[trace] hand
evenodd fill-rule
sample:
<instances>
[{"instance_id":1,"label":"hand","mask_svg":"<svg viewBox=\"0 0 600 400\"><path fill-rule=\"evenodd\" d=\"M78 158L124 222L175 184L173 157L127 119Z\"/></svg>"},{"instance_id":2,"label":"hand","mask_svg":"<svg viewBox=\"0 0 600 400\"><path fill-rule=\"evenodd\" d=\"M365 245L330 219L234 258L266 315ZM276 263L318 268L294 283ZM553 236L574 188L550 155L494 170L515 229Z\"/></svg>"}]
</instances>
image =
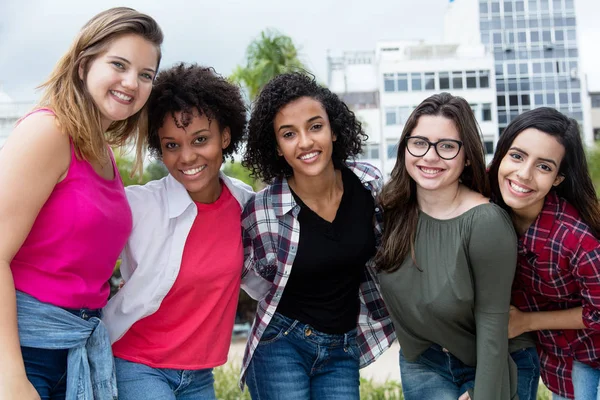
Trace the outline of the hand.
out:
<instances>
[{"instance_id":1,"label":"hand","mask_svg":"<svg viewBox=\"0 0 600 400\"><path fill-rule=\"evenodd\" d=\"M41 400L37 391L27 378L28 377L24 376L18 379L15 377L9 377L8 381L0 383L0 399L13 400Z\"/></svg>"},{"instance_id":2,"label":"hand","mask_svg":"<svg viewBox=\"0 0 600 400\"><path fill-rule=\"evenodd\" d=\"M459 400L471 400L471 398L468 391L467 391L461 395L458 399Z\"/></svg>"},{"instance_id":3,"label":"hand","mask_svg":"<svg viewBox=\"0 0 600 400\"><path fill-rule=\"evenodd\" d=\"M528 326L528 313L522 312L515 307L511 305L509 312L508 339L511 339L521 334L529 331Z\"/></svg>"}]
</instances>

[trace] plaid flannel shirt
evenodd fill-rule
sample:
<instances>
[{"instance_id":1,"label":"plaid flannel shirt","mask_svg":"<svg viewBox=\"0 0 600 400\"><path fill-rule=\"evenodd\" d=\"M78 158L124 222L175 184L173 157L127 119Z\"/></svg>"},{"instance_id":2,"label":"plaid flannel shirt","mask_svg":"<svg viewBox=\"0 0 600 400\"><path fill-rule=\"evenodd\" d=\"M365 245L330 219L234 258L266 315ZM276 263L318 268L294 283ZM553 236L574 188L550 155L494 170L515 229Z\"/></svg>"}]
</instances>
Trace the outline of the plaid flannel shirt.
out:
<instances>
[{"instance_id":1,"label":"plaid flannel shirt","mask_svg":"<svg viewBox=\"0 0 600 400\"><path fill-rule=\"evenodd\" d=\"M519 241L518 265L513 288L512 303L522 311L553 311L583 306L583 322L587 328L579 330L537 330L538 348L540 352L541 374L546 386L553 392L568 398L574 398L571 376L572 360L574 359L596 368L600 368L600 243L580 217L574 207L554 193L550 193L546 198L543 208L537 219Z\"/></svg>"},{"instance_id":2,"label":"plaid flannel shirt","mask_svg":"<svg viewBox=\"0 0 600 400\"><path fill-rule=\"evenodd\" d=\"M255 318L245 350L239 386L243 389L246 371L254 352L278 305L290 275L297 250L300 234L300 224L297 218L301 208L295 201L286 179L277 179L274 183L258 193L254 199L249 201L242 215L242 219L245 262L243 275L254 272L273 284L263 299L259 301ZM370 260L364 270L359 289L360 308L357 324L357 340L360 350L360 368L370 364L392 344L396 337L394 329L381 295L373 260ZM381 189L383 181L380 171L368 164L348 162L347 166L354 173L375 198ZM381 242L382 224L382 209L376 205L374 227L377 243Z\"/></svg>"}]
</instances>

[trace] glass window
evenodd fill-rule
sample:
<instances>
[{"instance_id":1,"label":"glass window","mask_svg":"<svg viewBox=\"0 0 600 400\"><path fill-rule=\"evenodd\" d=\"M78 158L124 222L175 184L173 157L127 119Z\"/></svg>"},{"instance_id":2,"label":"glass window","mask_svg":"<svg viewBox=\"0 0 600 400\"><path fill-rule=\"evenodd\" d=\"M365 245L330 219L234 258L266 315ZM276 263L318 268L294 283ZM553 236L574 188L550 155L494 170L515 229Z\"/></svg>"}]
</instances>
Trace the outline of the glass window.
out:
<instances>
[{"instance_id":1,"label":"glass window","mask_svg":"<svg viewBox=\"0 0 600 400\"><path fill-rule=\"evenodd\" d=\"M532 12L537 11L538 7L537 4L537 0L529 0L528 2L528 6L529 12Z\"/></svg>"},{"instance_id":2,"label":"glass window","mask_svg":"<svg viewBox=\"0 0 600 400\"><path fill-rule=\"evenodd\" d=\"M518 32L517 35L517 44L521 45L525 45L527 41L526 34L526 32Z\"/></svg>"},{"instance_id":3,"label":"glass window","mask_svg":"<svg viewBox=\"0 0 600 400\"><path fill-rule=\"evenodd\" d=\"M491 103L485 103L483 104L482 105L482 120L485 121L491 121L492 119Z\"/></svg>"},{"instance_id":4,"label":"glass window","mask_svg":"<svg viewBox=\"0 0 600 400\"><path fill-rule=\"evenodd\" d=\"M519 73L520 75L524 75L528 74L528 64L526 63L520 63L519 66Z\"/></svg>"},{"instance_id":5,"label":"glass window","mask_svg":"<svg viewBox=\"0 0 600 400\"><path fill-rule=\"evenodd\" d=\"M424 73L425 90L435 90L435 73L431 73L425 72L427 73Z\"/></svg>"},{"instance_id":6,"label":"glass window","mask_svg":"<svg viewBox=\"0 0 600 400\"><path fill-rule=\"evenodd\" d=\"M562 10L562 0L553 0L553 10L555 13L563 11Z\"/></svg>"},{"instance_id":7,"label":"glass window","mask_svg":"<svg viewBox=\"0 0 600 400\"><path fill-rule=\"evenodd\" d=\"M495 75L498 76L502 76L503 74L503 64L501 63L497 63L499 64L495 64Z\"/></svg>"},{"instance_id":8,"label":"glass window","mask_svg":"<svg viewBox=\"0 0 600 400\"><path fill-rule=\"evenodd\" d=\"M503 95L501 96L497 96L497 103L499 107L504 107L506 104L505 96Z\"/></svg>"},{"instance_id":9,"label":"glass window","mask_svg":"<svg viewBox=\"0 0 600 400\"><path fill-rule=\"evenodd\" d=\"M379 144L375 143L368 143L364 145L363 144L362 153L360 157L362 159L379 159Z\"/></svg>"},{"instance_id":10,"label":"glass window","mask_svg":"<svg viewBox=\"0 0 600 400\"><path fill-rule=\"evenodd\" d=\"M480 16L484 16L487 15L488 11L488 4L486 3L481 3L479 4L480 12Z\"/></svg>"},{"instance_id":11,"label":"glass window","mask_svg":"<svg viewBox=\"0 0 600 400\"><path fill-rule=\"evenodd\" d=\"M532 44L540 42L539 41L539 32L537 31L531 31L530 34L530 40Z\"/></svg>"},{"instance_id":12,"label":"glass window","mask_svg":"<svg viewBox=\"0 0 600 400\"><path fill-rule=\"evenodd\" d=\"M386 73L388 74L384 74L384 91L387 92L391 92L395 91L395 85L394 74Z\"/></svg>"},{"instance_id":13,"label":"glass window","mask_svg":"<svg viewBox=\"0 0 600 400\"><path fill-rule=\"evenodd\" d=\"M411 83L412 91L421 91L422 89L422 81L421 74L419 73L411 73Z\"/></svg>"},{"instance_id":14,"label":"glass window","mask_svg":"<svg viewBox=\"0 0 600 400\"><path fill-rule=\"evenodd\" d=\"M508 17L507 15L504 20L504 29L513 29L513 21L512 17Z\"/></svg>"},{"instance_id":15,"label":"glass window","mask_svg":"<svg viewBox=\"0 0 600 400\"><path fill-rule=\"evenodd\" d=\"M574 10L574 1L572 0L565 0L565 8L567 11L571 11Z\"/></svg>"},{"instance_id":16,"label":"glass window","mask_svg":"<svg viewBox=\"0 0 600 400\"><path fill-rule=\"evenodd\" d=\"M481 70L483 71L479 71L479 87L482 88L489 88L489 71Z\"/></svg>"},{"instance_id":17,"label":"glass window","mask_svg":"<svg viewBox=\"0 0 600 400\"><path fill-rule=\"evenodd\" d=\"M594 108L600 108L600 94L592 94L591 97L591 107Z\"/></svg>"},{"instance_id":18,"label":"glass window","mask_svg":"<svg viewBox=\"0 0 600 400\"><path fill-rule=\"evenodd\" d=\"M579 92L572 92L571 95L571 100L573 104L580 104L581 102L581 97Z\"/></svg>"},{"instance_id":19,"label":"glass window","mask_svg":"<svg viewBox=\"0 0 600 400\"><path fill-rule=\"evenodd\" d=\"M439 86L440 90L446 90L450 88L449 72L440 72L439 75Z\"/></svg>"},{"instance_id":20,"label":"glass window","mask_svg":"<svg viewBox=\"0 0 600 400\"><path fill-rule=\"evenodd\" d=\"M498 2L494 2L494 0L491 4L491 9L492 13L499 13L500 11L500 6Z\"/></svg>"},{"instance_id":21,"label":"glass window","mask_svg":"<svg viewBox=\"0 0 600 400\"><path fill-rule=\"evenodd\" d=\"M476 71L466 71L466 87L469 88L477 88L477 80Z\"/></svg>"},{"instance_id":22,"label":"glass window","mask_svg":"<svg viewBox=\"0 0 600 400\"><path fill-rule=\"evenodd\" d=\"M549 0L539 0L540 2L540 7L541 11L549 11Z\"/></svg>"},{"instance_id":23,"label":"glass window","mask_svg":"<svg viewBox=\"0 0 600 400\"><path fill-rule=\"evenodd\" d=\"M539 93L535 93L534 96L535 105L537 106L541 106L544 105L544 98L543 94Z\"/></svg>"},{"instance_id":24,"label":"glass window","mask_svg":"<svg viewBox=\"0 0 600 400\"><path fill-rule=\"evenodd\" d=\"M560 105L564 105L569 103L568 93L560 92L559 95L559 103Z\"/></svg>"},{"instance_id":25,"label":"glass window","mask_svg":"<svg viewBox=\"0 0 600 400\"><path fill-rule=\"evenodd\" d=\"M396 159L397 157L398 145L397 141L393 140L395 141L388 140L386 143L387 147L387 155L388 159Z\"/></svg>"},{"instance_id":26,"label":"glass window","mask_svg":"<svg viewBox=\"0 0 600 400\"><path fill-rule=\"evenodd\" d=\"M515 39L514 32L510 32L508 31L506 32L507 38L507 43L509 44L513 44L515 43ZM511 27L507 27L507 29L513 28Z\"/></svg>"},{"instance_id":27,"label":"glass window","mask_svg":"<svg viewBox=\"0 0 600 400\"><path fill-rule=\"evenodd\" d=\"M510 75L515 75L516 73L516 65L513 63L507 63L507 74Z\"/></svg>"},{"instance_id":28,"label":"glass window","mask_svg":"<svg viewBox=\"0 0 600 400\"><path fill-rule=\"evenodd\" d=\"M516 1L515 4L515 11L518 12L524 12L524 1Z\"/></svg>"},{"instance_id":29,"label":"glass window","mask_svg":"<svg viewBox=\"0 0 600 400\"><path fill-rule=\"evenodd\" d=\"M576 30L570 29L571 30L567 30L567 41L572 42L576 41Z\"/></svg>"},{"instance_id":30,"label":"glass window","mask_svg":"<svg viewBox=\"0 0 600 400\"><path fill-rule=\"evenodd\" d=\"M573 58L578 57L578 50L576 49L569 49L568 52L568 56Z\"/></svg>"},{"instance_id":31,"label":"glass window","mask_svg":"<svg viewBox=\"0 0 600 400\"><path fill-rule=\"evenodd\" d=\"M527 21L529 21L529 27L532 28L537 28L539 27L539 23L537 19L535 18L533 18Z\"/></svg>"},{"instance_id":32,"label":"glass window","mask_svg":"<svg viewBox=\"0 0 600 400\"><path fill-rule=\"evenodd\" d=\"M411 114L412 108L407 106L402 106L404 107L398 107L398 124L400 125L404 125Z\"/></svg>"},{"instance_id":33,"label":"glass window","mask_svg":"<svg viewBox=\"0 0 600 400\"><path fill-rule=\"evenodd\" d=\"M508 91L512 92L516 92L518 87L516 78L512 78L508 80Z\"/></svg>"},{"instance_id":34,"label":"glass window","mask_svg":"<svg viewBox=\"0 0 600 400\"><path fill-rule=\"evenodd\" d=\"M533 89L536 90L543 90L543 82L540 80L535 80L533 83Z\"/></svg>"},{"instance_id":35,"label":"glass window","mask_svg":"<svg viewBox=\"0 0 600 400\"><path fill-rule=\"evenodd\" d=\"M485 154L489 155L493 155L494 153L494 141L486 140L485 142L484 140Z\"/></svg>"},{"instance_id":36,"label":"glass window","mask_svg":"<svg viewBox=\"0 0 600 400\"><path fill-rule=\"evenodd\" d=\"M555 104L555 94L553 93L546 93L546 104L549 105L554 106Z\"/></svg>"},{"instance_id":37,"label":"glass window","mask_svg":"<svg viewBox=\"0 0 600 400\"><path fill-rule=\"evenodd\" d=\"M463 72L461 71L457 72L452 72L453 89L462 89L463 87Z\"/></svg>"},{"instance_id":38,"label":"glass window","mask_svg":"<svg viewBox=\"0 0 600 400\"><path fill-rule=\"evenodd\" d=\"M506 124L507 122L507 115L505 111L498 113L498 122L501 124Z\"/></svg>"},{"instance_id":39,"label":"glass window","mask_svg":"<svg viewBox=\"0 0 600 400\"><path fill-rule=\"evenodd\" d=\"M554 63L552 62L545 62L544 65L544 71L546 74L550 74L554 73Z\"/></svg>"},{"instance_id":40,"label":"glass window","mask_svg":"<svg viewBox=\"0 0 600 400\"><path fill-rule=\"evenodd\" d=\"M555 41L558 42L563 42L564 40L564 31L561 29L556 29L555 32Z\"/></svg>"},{"instance_id":41,"label":"glass window","mask_svg":"<svg viewBox=\"0 0 600 400\"><path fill-rule=\"evenodd\" d=\"M405 73L398 73L397 76L397 90L400 91L408 91L408 81L407 74Z\"/></svg>"},{"instance_id":42,"label":"glass window","mask_svg":"<svg viewBox=\"0 0 600 400\"><path fill-rule=\"evenodd\" d=\"M504 11L505 13L512 12L512 2L511 4L510 0L505 0L504 3Z\"/></svg>"},{"instance_id":43,"label":"glass window","mask_svg":"<svg viewBox=\"0 0 600 400\"><path fill-rule=\"evenodd\" d=\"M575 27L576 25L576 21L575 17L567 17L566 20L566 26L569 27Z\"/></svg>"},{"instance_id":44,"label":"glass window","mask_svg":"<svg viewBox=\"0 0 600 400\"><path fill-rule=\"evenodd\" d=\"M502 34L500 33L495 32L492 36L493 38L493 42L495 45L499 45L502 44Z\"/></svg>"},{"instance_id":45,"label":"glass window","mask_svg":"<svg viewBox=\"0 0 600 400\"><path fill-rule=\"evenodd\" d=\"M392 108L388 108L390 109L386 109L386 125L396 125L397 123L397 116L396 109Z\"/></svg>"},{"instance_id":46,"label":"glass window","mask_svg":"<svg viewBox=\"0 0 600 400\"><path fill-rule=\"evenodd\" d=\"M528 79L521 79L519 86L521 91L529 91L530 89L530 83Z\"/></svg>"},{"instance_id":47,"label":"glass window","mask_svg":"<svg viewBox=\"0 0 600 400\"><path fill-rule=\"evenodd\" d=\"M551 38L551 31L547 30L544 30L542 33L542 39L545 44L549 43L552 41Z\"/></svg>"},{"instance_id":48,"label":"glass window","mask_svg":"<svg viewBox=\"0 0 600 400\"><path fill-rule=\"evenodd\" d=\"M509 98L509 105L512 106L518 106L518 95L510 95Z\"/></svg>"},{"instance_id":49,"label":"glass window","mask_svg":"<svg viewBox=\"0 0 600 400\"><path fill-rule=\"evenodd\" d=\"M521 105L525 106L529 106L530 104L530 95L528 94L522 94L521 97Z\"/></svg>"},{"instance_id":50,"label":"glass window","mask_svg":"<svg viewBox=\"0 0 600 400\"><path fill-rule=\"evenodd\" d=\"M555 28L562 27L564 24L564 20L563 18L559 16L554 18L554 26Z\"/></svg>"}]
</instances>

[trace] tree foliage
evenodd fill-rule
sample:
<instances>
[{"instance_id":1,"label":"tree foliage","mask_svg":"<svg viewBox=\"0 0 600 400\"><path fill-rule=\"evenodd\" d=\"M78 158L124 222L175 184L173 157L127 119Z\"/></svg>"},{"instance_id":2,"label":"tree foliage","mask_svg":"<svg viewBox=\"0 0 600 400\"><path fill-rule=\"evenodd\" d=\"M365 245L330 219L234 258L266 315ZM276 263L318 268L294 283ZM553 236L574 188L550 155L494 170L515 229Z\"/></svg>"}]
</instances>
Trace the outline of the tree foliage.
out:
<instances>
[{"instance_id":1,"label":"tree foliage","mask_svg":"<svg viewBox=\"0 0 600 400\"><path fill-rule=\"evenodd\" d=\"M246 51L246 57L247 61L245 66L237 66L232 75L231 80L245 87L247 89L251 102L256 97L264 85L276 76L287 72L301 70L306 70L306 68L299 58L298 48L295 45L290 37L272 29L268 29L261 32L259 36L251 42Z\"/></svg>"}]
</instances>

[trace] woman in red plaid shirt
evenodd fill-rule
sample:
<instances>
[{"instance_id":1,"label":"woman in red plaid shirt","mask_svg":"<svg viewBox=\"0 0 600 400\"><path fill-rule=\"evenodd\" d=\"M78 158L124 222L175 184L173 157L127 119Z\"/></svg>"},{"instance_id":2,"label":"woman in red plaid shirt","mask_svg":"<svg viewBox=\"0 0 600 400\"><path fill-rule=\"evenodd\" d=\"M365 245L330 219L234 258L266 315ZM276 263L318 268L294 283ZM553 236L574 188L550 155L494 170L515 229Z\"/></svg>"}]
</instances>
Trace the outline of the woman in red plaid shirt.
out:
<instances>
[{"instance_id":1,"label":"woman in red plaid shirt","mask_svg":"<svg viewBox=\"0 0 600 400\"><path fill-rule=\"evenodd\" d=\"M525 332L535 332L537 336L542 378L554 395L554 399L573 398L579 400L600 399L600 265L600 205L588 170L577 122L550 108L540 108L523 113L514 119L501 136L490 169L490 179L495 200L510 212L519 237L518 266L513 286L512 305L509 327L509 338Z\"/></svg>"}]
</instances>

